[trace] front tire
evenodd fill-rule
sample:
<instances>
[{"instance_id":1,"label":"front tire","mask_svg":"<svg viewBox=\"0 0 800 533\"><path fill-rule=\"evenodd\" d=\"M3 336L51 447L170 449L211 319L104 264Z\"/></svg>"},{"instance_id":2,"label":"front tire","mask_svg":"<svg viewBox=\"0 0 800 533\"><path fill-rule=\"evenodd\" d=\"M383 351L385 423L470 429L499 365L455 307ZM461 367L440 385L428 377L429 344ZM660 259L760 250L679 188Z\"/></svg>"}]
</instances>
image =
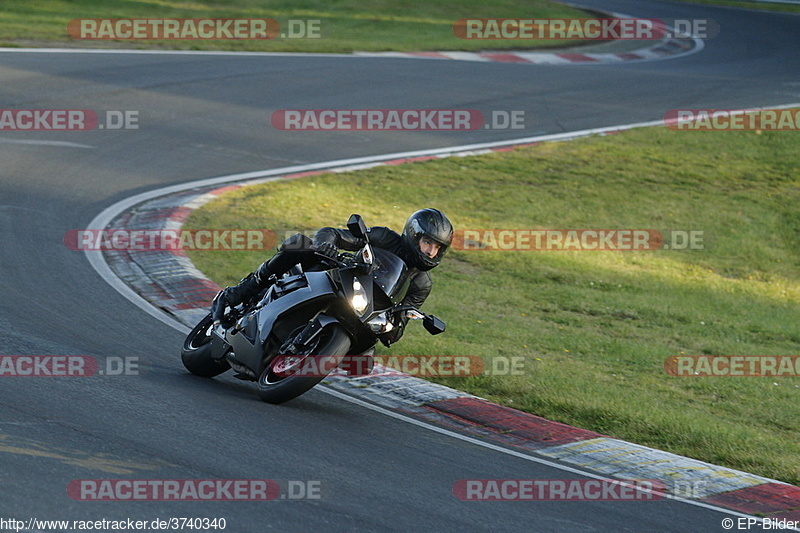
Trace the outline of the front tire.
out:
<instances>
[{"instance_id":1,"label":"front tire","mask_svg":"<svg viewBox=\"0 0 800 533\"><path fill-rule=\"evenodd\" d=\"M292 371L293 375L276 371L276 366L283 358L277 355L267 366L260 375L257 383L259 397L264 401L275 404L279 404L295 398L309 390L325 378L327 374L338 366L351 347L350 337L342 327L334 325L329 327L322 331L316 347L310 350L310 354L302 356L302 360ZM320 368L328 370L320 372Z\"/></svg>"},{"instance_id":2,"label":"front tire","mask_svg":"<svg viewBox=\"0 0 800 533\"><path fill-rule=\"evenodd\" d=\"M210 378L219 375L231 368L229 363L223 359L221 360L212 358L211 332L211 328L213 321L211 314L206 315L189 334L185 340L181 352L181 358L183 363L187 370L196 375Z\"/></svg>"}]
</instances>

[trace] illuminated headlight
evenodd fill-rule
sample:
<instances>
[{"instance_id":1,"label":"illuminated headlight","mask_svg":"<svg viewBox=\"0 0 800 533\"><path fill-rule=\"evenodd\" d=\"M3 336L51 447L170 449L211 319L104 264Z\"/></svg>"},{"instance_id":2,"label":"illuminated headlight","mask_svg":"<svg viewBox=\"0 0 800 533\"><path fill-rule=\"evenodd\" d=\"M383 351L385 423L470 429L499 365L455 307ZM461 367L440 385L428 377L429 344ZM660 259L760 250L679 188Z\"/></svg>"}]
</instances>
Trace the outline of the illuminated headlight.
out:
<instances>
[{"instance_id":1,"label":"illuminated headlight","mask_svg":"<svg viewBox=\"0 0 800 533\"><path fill-rule=\"evenodd\" d=\"M356 278L353 283L353 296L351 300L351 304L353 308L359 316L364 314L368 307L369 303L366 291Z\"/></svg>"}]
</instances>

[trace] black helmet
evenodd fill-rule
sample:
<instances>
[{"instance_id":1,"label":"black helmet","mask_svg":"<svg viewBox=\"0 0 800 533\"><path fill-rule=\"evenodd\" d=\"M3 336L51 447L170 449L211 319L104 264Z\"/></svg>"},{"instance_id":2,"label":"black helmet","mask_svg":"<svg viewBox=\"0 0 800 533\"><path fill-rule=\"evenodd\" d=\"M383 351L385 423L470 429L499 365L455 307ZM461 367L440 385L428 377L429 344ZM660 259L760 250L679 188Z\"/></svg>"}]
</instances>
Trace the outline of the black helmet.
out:
<instances>
[{"instance_id":1,"label":"black helmet","mask_svg":"<svg viewBox=\"0 0 800 533\"><path fill-rule=\"evenodd\" d=\"M403 243L414 263L413 266L421 270L429 270L437 266L451 244L453 233L453 226L445 215L441 211L431 208L425 208L414 213L408 218L403 231ZM420 248L420 240L424 235L442 245L437 255L432 258L422 252Z\"/></svg>"}]
</instances>

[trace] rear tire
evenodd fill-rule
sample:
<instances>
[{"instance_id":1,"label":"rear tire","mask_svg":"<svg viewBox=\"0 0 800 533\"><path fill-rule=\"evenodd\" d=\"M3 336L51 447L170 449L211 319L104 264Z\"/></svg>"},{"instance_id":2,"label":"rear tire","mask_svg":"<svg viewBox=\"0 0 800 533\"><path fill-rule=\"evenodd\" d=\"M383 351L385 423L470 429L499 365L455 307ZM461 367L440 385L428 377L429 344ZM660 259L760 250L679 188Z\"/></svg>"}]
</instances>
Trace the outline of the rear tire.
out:
<instances>
[{"instance_id":1,"label":"rear tire","mask_svg":"<svg viewBox=\"0 0 800 533\"><path fill-rule=\"evenodd\" d=\"M190 372L198 376L210 378L221 374L231 368L227 361L212 358L211 333L211 328L213 321L210 313L206 317L201 320L189 334L185 340L181 352L181 358L184 365Z\"/></svg>"},{"instance_id":2,"label":"rear tire","mask_svg":"<svg viewBox=\"0 0 800 533\"><path fill-rule=\"evenodd\" d=\"M341 326L333 325L323 330L320 334L319 342L310 355L305 356L298 371L298 375L291 375L283 377L275 373L274 367L280 357L274 358L267 366L260 375L257 383L259 397L264 401L275 404L279 404L295 398L309 390L325 378L330 371L337 368L351 347L351 341L349 336ZM320 372L319 369L325 369L329 372ZM308 370L304 376L304 370Z\"/></svg>"}]
</instances>

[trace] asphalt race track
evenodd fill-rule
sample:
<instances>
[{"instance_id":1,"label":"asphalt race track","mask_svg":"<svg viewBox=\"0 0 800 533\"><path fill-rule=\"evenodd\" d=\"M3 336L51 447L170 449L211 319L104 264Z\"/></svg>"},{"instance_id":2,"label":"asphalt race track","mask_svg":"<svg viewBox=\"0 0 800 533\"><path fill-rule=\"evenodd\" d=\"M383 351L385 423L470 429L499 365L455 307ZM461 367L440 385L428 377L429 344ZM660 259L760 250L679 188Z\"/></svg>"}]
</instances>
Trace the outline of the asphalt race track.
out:
<instances>
[{"instance_id":1,"label":"asphalt race track","mask_svg":"<svg viewBox=\"0 0 800 533\"><path fill-rule=\"evenodd\" d=\"M82 253L68 250L61 241L68 230L83 228L106 206L143 191L219 175L353 157L467 144L661 119L671 109L773 106L800 101L800 18L791 15L660 2L582 0L584 5L653 18L712 18L723 30L701 52L676 59L608 65L541 66L499 63L327 56L57 53L0 51L0 109L137 110L139 129L72 132L0 132L0 353L7 355L84 355L112 365L124 358L138 363L138 374L83 377L3 378L0 398L0 518L60 520L226 518L228 531L629 531L721 531L722 511L666 499L655 502L463 502L452 496L453 484L462 479L565 479L576 475L410 425L316 390L281 407L260 403L252 385L226 377L208 381L187 374L178 357L183 335L134 306L98 276ZM525 129L458 132L287 132L270 127L270 115L278 109L463 109L525 111ZM320 499L228 502L144 501L93 502L71 499L66 490L73 479L264 479L320 482Z\"/></svg>"}]
</instances>

